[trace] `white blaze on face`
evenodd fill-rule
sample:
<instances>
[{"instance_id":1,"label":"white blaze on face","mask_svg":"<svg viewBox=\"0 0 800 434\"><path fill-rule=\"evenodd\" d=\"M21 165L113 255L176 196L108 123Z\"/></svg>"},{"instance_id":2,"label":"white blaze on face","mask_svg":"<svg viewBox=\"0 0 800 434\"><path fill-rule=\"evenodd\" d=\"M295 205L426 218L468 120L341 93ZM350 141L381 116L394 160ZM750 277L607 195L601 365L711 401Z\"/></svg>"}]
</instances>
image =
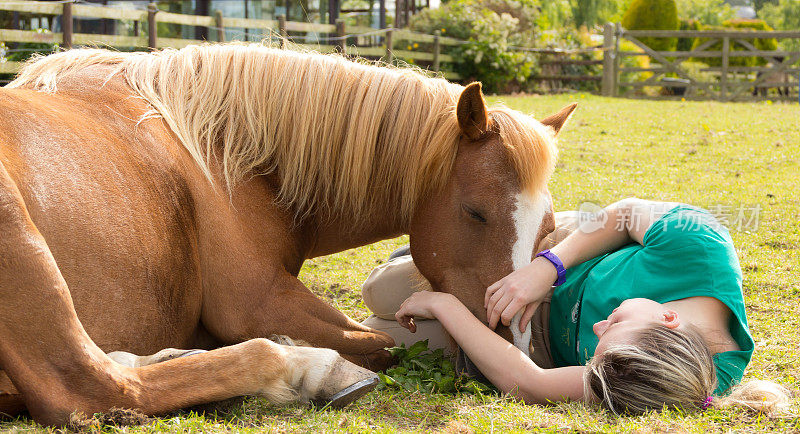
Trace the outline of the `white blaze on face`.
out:
<instances>
[{"instance_id":1,"label":"white blaze on face","mask_svg":"<svg viewBox=\"0 0 800 434\"><path fill-rule=\"evenodd\" d=\"M519 193L516 198L516 210L512 213L516 230L517 238L512 250L512 260L514 271L530 263L535 248L538 235L545 215L551 206L549 198L546 194L529 194ZM522 311L512 319L510 326L515 346L530 357L529 347L531 339L531 323L527 325L525 332L519 332L519 324Z\"/></svg>"}]
</instances>

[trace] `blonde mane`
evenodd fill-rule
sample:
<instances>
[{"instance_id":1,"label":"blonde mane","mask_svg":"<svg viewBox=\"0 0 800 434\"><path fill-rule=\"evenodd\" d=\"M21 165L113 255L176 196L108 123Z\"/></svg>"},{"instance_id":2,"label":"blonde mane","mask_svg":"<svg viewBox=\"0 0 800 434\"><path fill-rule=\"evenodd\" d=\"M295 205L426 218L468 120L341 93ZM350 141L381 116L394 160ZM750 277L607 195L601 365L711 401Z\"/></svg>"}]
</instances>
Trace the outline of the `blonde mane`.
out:
<instances>
[{"instance_id":1,"label":"blonde mane","mask_svg":"<svg viewBox=\"0 0 800 434\"><path fill-rule=\"evenodd\" d=\"M455 157L460 133L454 109L463 87L437 78L430 78L412 69L384 67L351 61L339 56L277 49L260 44L216 44L207 44L150 53L124 53L93 49L70 50L30 61L9 87L29 87L54 93L58 81L70 73L95 64L112 65L153 108L145 117L162 117L213 183L212 167L219 167L229 188L242 179L259 174L276 174L279 181L278 203L292 208L299 219L309 214L349 216L356 222L373 210L399 207L401 223L407 224L419 199L448 181ZM556 155L552 131L530 117L504 107L496 107L489 110L493 126L501 136L524 190L538 191L544 188L552 171Z\"/></svg>"}]
</instances>

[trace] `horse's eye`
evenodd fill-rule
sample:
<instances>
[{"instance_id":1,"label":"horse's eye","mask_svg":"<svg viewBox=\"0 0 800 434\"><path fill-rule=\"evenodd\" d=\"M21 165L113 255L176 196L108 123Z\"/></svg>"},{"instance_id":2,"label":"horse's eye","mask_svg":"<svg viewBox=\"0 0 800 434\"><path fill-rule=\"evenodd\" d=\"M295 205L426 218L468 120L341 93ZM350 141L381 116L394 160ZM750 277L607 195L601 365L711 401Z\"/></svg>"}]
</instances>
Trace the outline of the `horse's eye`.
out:
<instances>
[{"instance_id":1,"label":"horse's eye","mask_svg":"<svg viewBox=\"0 0 800 434\"><path fill-rule=\"evenodd\" d=\"M461 205L466 213L473 219L481 223L486 223L486 219L477 211L465 205Z\"/></svg>"}]
</instances>

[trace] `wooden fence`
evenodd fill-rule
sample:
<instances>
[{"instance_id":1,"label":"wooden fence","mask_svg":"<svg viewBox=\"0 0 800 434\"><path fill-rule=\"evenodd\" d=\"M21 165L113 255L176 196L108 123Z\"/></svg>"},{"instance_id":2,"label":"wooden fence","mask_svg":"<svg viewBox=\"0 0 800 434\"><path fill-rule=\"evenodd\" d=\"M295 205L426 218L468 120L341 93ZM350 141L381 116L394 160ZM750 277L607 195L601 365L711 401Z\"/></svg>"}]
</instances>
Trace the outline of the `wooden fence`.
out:
<instances>
[{"instance_id":1,"label":"wooden fence","mask_svg":"<svg viewBox=\"0 0 800 434\"><path fill-rule=\"evenodd\" d=\"M761 39L800 39L800 31L778 31L766 32L744 31L686 31L626 30L617 25L607 24L604 29L605 41L604 45L612 54L605 57L602 93L609 96L702 99L712 99L720 101L737 101L759 99L798 101L800 65L800 51L760 50L754 41ZM699 42L689 51L657 51L642 42L642 38L696 38ZM624 66L625 59L644 55L652 62L646 67ZM733 66L730 61L737 58L750 59L764 59L764 66ZM637 47L638 51L625 51L620 49L621 41L628 41ZM657 94L641 92L646 87L656 88ZM693 68L689 68L686 61L692 59ZM777 91L775 95L767 93L771 88ZM715 66L702 65L703 60ZM639 79L631 80L632 75Z\"/></svg>"},{"instance_id":2,"label":"wooden fence","mask_svg":"<svg viewBox=\"0 0 800 434\"><path fill-rule=\"evenodd\" d=\"M215 32L218 40L224 41L226 30L232 29L246 32L255 29L282 43L289 40L299 47L324 52L339 52L371 58L379 58L391 63L396 59L426 67L433 71L442 72L445 78L453 80L461 78L457 72L446 69L455 59L445 51L463 42L452 38L441 36L438 31L431 35L396 29L375 29L370 27L346 26L344 20L337 20L336 25L287 21L284 16L278 16L276 20L271 20L225 17L218 11L212 16L184 15L159 10L154 3L149 4L147 10L137 10L63 2L15 1L0 0L0 11L20 12L41 15L61 16L62 32L57 33L26 30L0 29L0 41L8 43L36 43L59 44L66 48L81 45L94 45L121 48L179 48L203 42L199 40L162 37L158 35L158 23L168 23L189 26L201 26ZM134 21L145 31L136 36L73 33L73 21L75 17ZM0 62L0 73L16 73L21 66L20 62ZM310 39L320 43L306 43Z\"/></svg>"},{"instance_id":3,"label":"wooden fence","mask_svg":"<svg viewBox=\"0 0 800 434\"><path fill-rule=\"evenodd\" d=\"M569 91L581 86L582 83L592 83L588 88L595 89L602 80L602 75L588 69L594 66L600 71L603 64L603 60L592 58L592 54L604 49L601 47L590 47L579 49L566 50L558 49L534 49L526 50L539 54L540 73L530 78L539 82L540 88L543 92L554 93Z\"/></svg>"},{"instance_id":4,"label":"wooden fence","mask_svg":"<svg viewBox=\"0 0 800 434\"><path fill-rule=\"evenodd\" d=\"M541 73L533 77L544 91L561 91L578 83L590 83L605 96L710 99L724 101L758 99L797 100L800 51L758 50L755 40L768 38L783 39L787 38L800 39L800 31L779 32L723 31L683 31L627 30L616 24L605 24L602 46L573 50L518 48L539 55ZM455 58L447 51L464 42L437 34L422 34L400 29L379 29L347 25L339 19L335 25L287 21L283 15L271 20L225 17L218 11L212 16L185 15L161 11L152 2L145 11L74 3L69 1L55 2L0 0L0 10L61 17L62 32L58 33L24 30L0 29L0 42L60 44L67 48L77 45L94 45L136 49L172 47L179 48L204 41L159 36L158 23L205 27L222 42L228 30L246 32L254 30L283 44L288 40L303 48L326 52L334 51L392 62L398 59L439 72L451 80L465 78L451 68ZM76 17L134 21L135 36L73 33L73 21ZM701 42L689 51L657 51L642 42L642 38L700 38ZM739 66L730 64L732 58L762 58L766 66ZM19 62L0 62L0 73L15 73L21 66ZM626 59L645 57L651 62L645 66L630 66ZM708 66L692 61L693 69L689 69L687 59L698 60L717 59ZM633 51L622 49L625 40L637 48ZM603 56L591 56L594 51L601 51ZM767 92L771 89L778 89L777 96Z\"/></svg>"}]
</instances>

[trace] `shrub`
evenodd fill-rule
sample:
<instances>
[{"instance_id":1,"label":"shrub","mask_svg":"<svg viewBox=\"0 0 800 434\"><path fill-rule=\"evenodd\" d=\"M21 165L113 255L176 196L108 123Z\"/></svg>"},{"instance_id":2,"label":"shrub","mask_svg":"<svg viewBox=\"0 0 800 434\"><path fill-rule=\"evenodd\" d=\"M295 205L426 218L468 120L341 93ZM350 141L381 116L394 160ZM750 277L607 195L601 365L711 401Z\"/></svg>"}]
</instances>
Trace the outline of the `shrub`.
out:
<instances>
[{"instance_id":1,"label":"shrub","mask_svg":"<svg viewBox=\"0 0 800 434\"><path fill-rule=\"evenodd\" d=\"M450 53L454 56L456 69L461 76L468 81L481 80L487 92L506 92L520 87L534 71L535 64L534 57L528 53L512 50L513 46L531 46L535 38L535 29L538 16L538 11L531 0L453 0L436 9L427 9L412 18L410 25L413 30L425 33L430 33L435 30L441 30L443 35L454 37L468 42L457 47Z\"/></svg>"},{"instance_id":2,"label":"shrub","mask_svg":"<svg viewBox=\"0 0 800 434\"><path fill-rule=\"evenodd\" d=\"M677 30L679 25L675 0L633 0L630 6L623 17L622 22L623 27L629 30ZM643 43L656 51L669 51L674 50L677 42L676 38L639 38Z\"/></svg>"},{"instance_id":3,"label":"shrub","mask_svg":"<svg viewBox=\"0 0 800 434\"><path fill-rule=\"evenodd\" d=\"M725 21L721 27L713 26L707 26L703 30L729 30L752 31L770 31L774 30L764 21L759 19L737 19ZM767 61L761 57L729 57L729 66L761 66L766 65ZM753 45L756 49L763 51L772 51L777 50L778 44L775 38L755 38L745 40ZM721 58L702 58L697 60L705 63L711 66L721 66ZM731 40L730 47L730 51L748 51L745 47ZM708 48L709 51L718 51L722 50L722 42L720 39ZM693 49L704 43L707 39L701 38L697 38L693 45Z\"/></svg>"},{"instance_id":4,"label":"shrub","mask_svg":"<svg viewBox=\"0 0 800 434\"><path fill-rule=\"evenodd\" d=\"M701 25L699 21L692 19L680 19L680 25L679 30L683 30L696 31L701 29ZM691 51L694 44L696 38L690 37L685 38L678 38L676 48L677 51Z\"/></svg>"}]
</instances>

